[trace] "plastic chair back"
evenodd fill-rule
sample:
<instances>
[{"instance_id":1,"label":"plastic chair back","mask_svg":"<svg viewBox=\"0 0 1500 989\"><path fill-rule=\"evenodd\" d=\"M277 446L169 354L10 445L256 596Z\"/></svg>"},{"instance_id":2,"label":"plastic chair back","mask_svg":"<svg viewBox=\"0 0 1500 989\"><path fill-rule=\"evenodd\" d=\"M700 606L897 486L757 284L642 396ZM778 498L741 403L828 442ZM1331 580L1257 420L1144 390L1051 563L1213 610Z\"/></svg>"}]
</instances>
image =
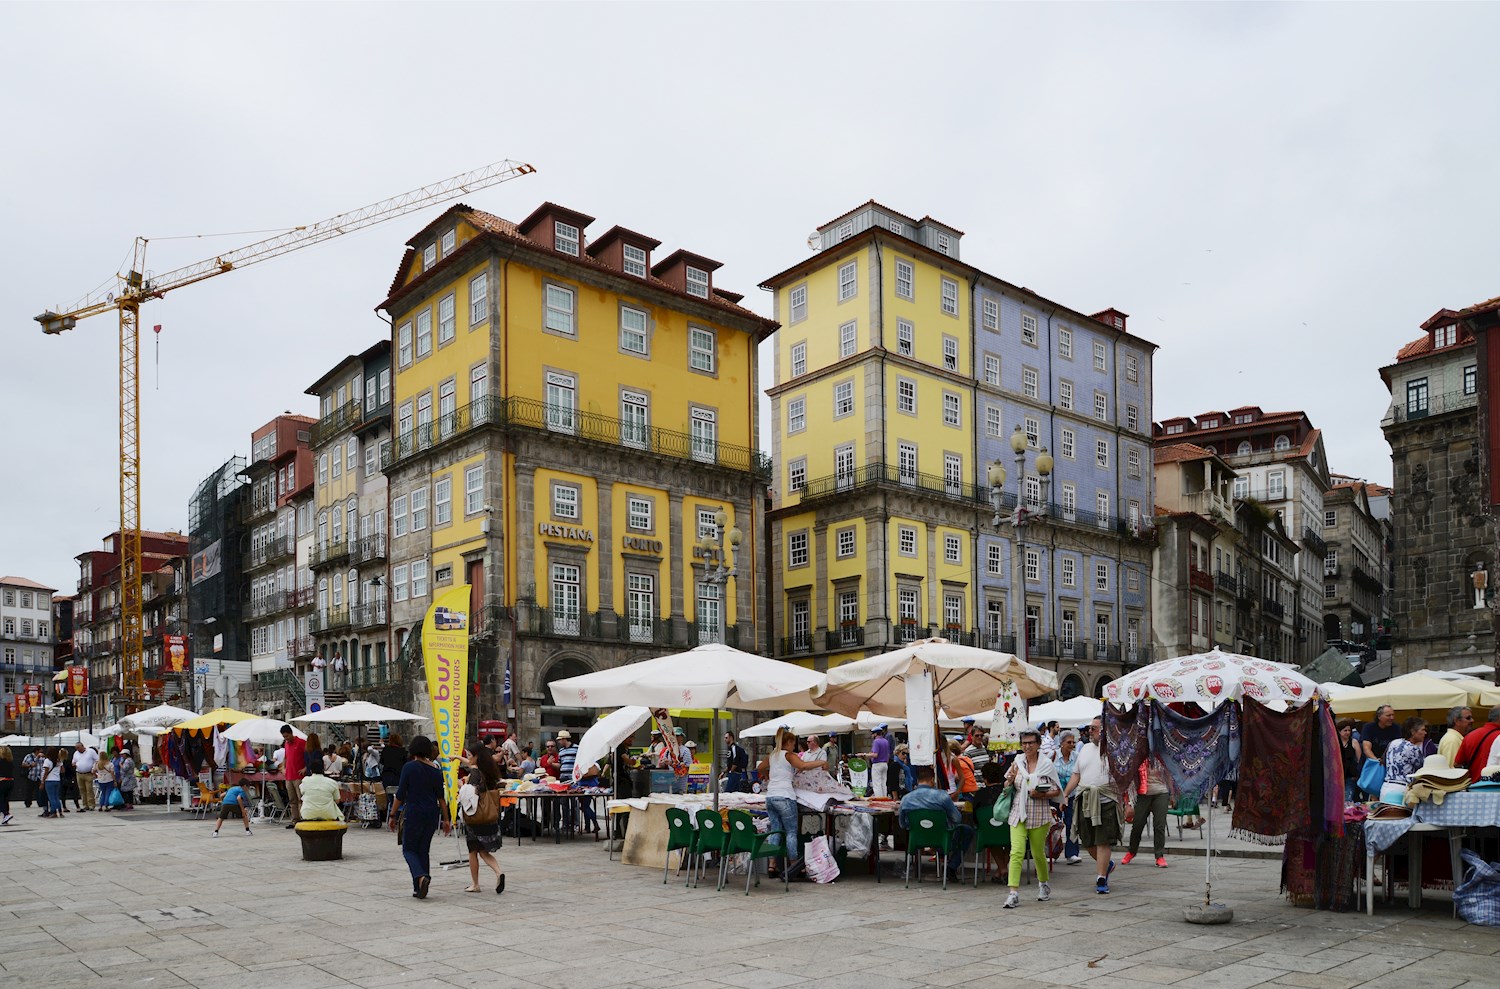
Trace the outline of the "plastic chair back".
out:
<instances>
[{"instance_id":1,"label":"plastic chair back","mask_svg":"<svg viewBox=\"0 0 1500 989\"><path fill-rule=\"evenodd\" d=\"M686 810L679 808L667 808L666 815L669 830L667 852L682 849L691 849L694 844L694 831L689 814Z\"/></svg>"},{"instance_id":2,"label":"plastic chair back","mask_svg":"<svg viewBox=\"0 0 1500 989\"><path fill-rule=\"evenodd\" d=\"M908 812L907 843L909 852L920 849L934 848L948 853L951 835L948 818L944 812L935 810L912 810Z\"/></svg>"},{"instance_id":3,"label":"plastic chair back","mask_svg":"<svg viewBox=\"0 0 1500 989\"><path fill-rule=\"evenodd\" d=\"M995 825L991 821L993 807L985 807L978 810L975 815L976 825L975 847L977 851L982 851L987 848L1000 847L1010 847L1010 832L1007 825Z\"/></svg>"},{"instance_id":4,"label":"plastic chair back","mask_svg":"<svg viewBox=\"0 0 1500 989\"><path fill-rule=\"evenodd\" d=\"M723 819L719 813L708 809L701 809L696 813L697 826L697 841L696 850L700 853L715 851L723 853L727 847L729 832Z\"/></svg>"}]
</instances>

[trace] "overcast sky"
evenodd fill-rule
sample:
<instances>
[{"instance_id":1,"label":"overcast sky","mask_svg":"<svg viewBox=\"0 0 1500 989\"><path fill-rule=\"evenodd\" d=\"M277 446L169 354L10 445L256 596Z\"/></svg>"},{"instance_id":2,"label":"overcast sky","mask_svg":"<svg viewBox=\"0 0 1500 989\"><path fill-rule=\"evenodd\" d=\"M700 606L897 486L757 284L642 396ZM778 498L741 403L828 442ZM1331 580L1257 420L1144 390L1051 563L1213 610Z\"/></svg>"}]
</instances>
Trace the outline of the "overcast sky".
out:
<instances>
[{"instance_id":1,"label":"overcast sky","mask_svg":"<svg viewBox=\"0 0 1500 989\"><path fill-rule=\"evenodd\" d=\"M1492 68L1500 11L1492 5L751 5L138 5L0 4L0 75L5 133L0 358L4 483L0 487L0 570L73 590L77 555L117 527L116 320L107 313L58 338L44 338L32 316L78 299L117 271L134 238L258 230L311 222L507 156L536 164L539 173L468 197L470 204L516 220L547 198L597 216L594 234L618 223L725 262L715 279L769 314L760 280L804 257L812 228L870 197L915 216L930 214L965 231L964 260L1086 313L1113 306L1132 314L1132 330L1157 344L1155 419L1253 403L1270 410L1303 408L1324 432L1332 469L1389 481L1389 451L1378 425L1389 398L1376 372L1434 311L1500 295L1495 252L1498 79ZM143 525L183 529L191 489L230 455L248 453L250 431L283 410L316 414L304 389L337 360L388 332L376 313L408 237L438 214L434 209L173 293L142 311ZM257 238L154 241L149 266L159 273ZM161 323L159 364L148 327Z\"/></svg>"}]
</instances>

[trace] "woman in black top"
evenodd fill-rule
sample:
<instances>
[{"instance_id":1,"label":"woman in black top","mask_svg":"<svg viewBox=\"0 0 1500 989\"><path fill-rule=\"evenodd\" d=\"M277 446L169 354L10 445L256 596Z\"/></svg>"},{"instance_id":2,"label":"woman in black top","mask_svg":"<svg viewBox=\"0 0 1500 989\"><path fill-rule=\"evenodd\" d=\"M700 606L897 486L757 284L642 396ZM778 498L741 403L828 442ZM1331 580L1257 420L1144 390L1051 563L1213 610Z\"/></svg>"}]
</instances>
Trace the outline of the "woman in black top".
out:
<instances>
[{"instance_id":1,"label":"woman in black top","mask_svg":"<svg viewBox=\"0 0 1500 989\"><path fill-rule=\"evenodd\" d=\"M380 754L380 780L389 802L399 784L402 769L408 760L408 755L403 743L402 737L399 733L391 732Z\"/></svg>"},{"instance_id":2,"label":"woman in black top","mask_svg":"<svg viewBox=\"0 0 1500 989\"><path fill-rule=\"evenodd\" d=\"M430 885L429 849L432 839L439 826L446 836L451 830L447 801L445 797L442 772L433 761L434 747L429 737L418 735L412 741L410 750L412 758L402 769L395 798L391 806L390 829L395 830L397 813L401 812L404 818L402 844L402 852L411 873L413 884L413 896L425 899Z\"/></svg>"},{"instance_id":3,"label":"woman in black top","mask_svg":"<svg viewBox=\"0 0 1500 989\"><path fill-rule=\"evenodd\" d=\"M9 801L15 773L15 766L12 752L8 746L0 746L0 825L11 824L12 817L10 813Z\"/></svg>"}]
</instances>

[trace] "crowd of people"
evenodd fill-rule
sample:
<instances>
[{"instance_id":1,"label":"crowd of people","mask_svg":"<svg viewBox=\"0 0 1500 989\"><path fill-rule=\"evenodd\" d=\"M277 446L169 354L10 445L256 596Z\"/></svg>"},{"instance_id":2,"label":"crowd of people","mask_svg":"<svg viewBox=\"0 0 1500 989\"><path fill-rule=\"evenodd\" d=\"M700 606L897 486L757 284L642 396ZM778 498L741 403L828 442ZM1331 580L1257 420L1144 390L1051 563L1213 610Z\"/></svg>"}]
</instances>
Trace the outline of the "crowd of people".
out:
<instances>
[{"instance_id":1,"label":"crowd of people","mask_svg":"<svg viewBox=\"0 0 1500 989\"><path fill-rule=\"evenodd\" d=\"M1478 781L1486 769L1500 767L1500 705L1490 709L1484 724L1476 724L1472 708L1464 705L1449 708L1443 727L1433 726L1420 716L1409 716L1398 723L1394 707L1382 704L1372 721L1364 723L1346 717L1337 723L1345 779L1346 801L1366 799L1401 804L1414 774L1421 771L1427 759L1435 754L1444 757L1450 767L1467 770L1472 781ZM1380 765L1379 773L1365 772L1372 762Z\"/></svg>"},{"instance_id":2,"label":"crowd of people","mask_svg":"<svg viewBox=\"0 0 1500 989\"><path fill-rule=\"evenodd\" d=\"M0 746L0 825L9 825L15 820L10 807L13 792L27 809L34 803L43 810L39 818L56 819L68 814L97 811L134 810L138 768L129 742L107 758L95 748L80 741L73 748L34 746L17 760L10 746Z\"/></svg>"}]
</instances>

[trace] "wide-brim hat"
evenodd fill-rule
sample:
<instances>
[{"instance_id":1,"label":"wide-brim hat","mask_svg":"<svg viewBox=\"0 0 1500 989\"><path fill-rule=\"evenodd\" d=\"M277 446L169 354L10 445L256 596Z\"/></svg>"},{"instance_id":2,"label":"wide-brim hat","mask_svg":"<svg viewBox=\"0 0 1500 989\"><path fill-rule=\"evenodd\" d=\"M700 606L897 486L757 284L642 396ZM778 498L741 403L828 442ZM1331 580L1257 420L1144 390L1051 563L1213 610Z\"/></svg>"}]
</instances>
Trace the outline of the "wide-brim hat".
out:
<instances>
[{"instance_id":1,"label":"wide-brim hat","mask_svg":"<svg viewBox=\"0 0 1500 989\"><path fill-rule=\"evenodd\" d=\"M570 732L566 730L562 730L557 733L556 738L562 740L571 740L572 737Z\"/></svg>"},{"instance_id":2,"label":"wide-brim hat","mask_svg":"<svg viewBox=\"0 0 1500 989\"><path fill-rule=\"evenodd\" d=\"M1468 781L1468 773L1465 769L1452 766L1448 757L1441 754L1434 754L1426 757L1421 768L1409 777L1413 783L1419 782L1440 788L1445 785L1460 784L1466 785Z\"/></svg>"},{"instance_id":3,"label":"wide-brim hat","mask_svg":"<svg viewBox=\"0 0 1500 989\"><path fill-rule=\"evenodd\" d=\"M1368 818L1375 820L1381 820L1407 818L1411 816L1412 809L1403 805L1384 803L1376 803L1372 808Z\"/></svg>"}]
</instances>

